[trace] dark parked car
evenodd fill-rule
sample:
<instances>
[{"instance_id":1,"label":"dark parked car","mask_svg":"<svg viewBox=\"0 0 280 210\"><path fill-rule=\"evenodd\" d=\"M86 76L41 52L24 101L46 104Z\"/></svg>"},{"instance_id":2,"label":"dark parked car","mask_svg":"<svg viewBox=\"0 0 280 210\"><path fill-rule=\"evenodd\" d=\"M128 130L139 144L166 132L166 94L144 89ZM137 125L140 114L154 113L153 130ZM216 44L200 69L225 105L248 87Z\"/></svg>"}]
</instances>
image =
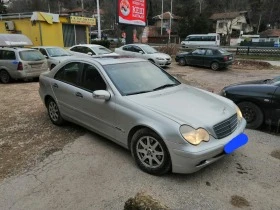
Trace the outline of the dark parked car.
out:
<instances>
[{"instance_id":1,"label":"dark parked car","mask_svg":"<svg viewBox=\"0 0 280 210\"><path fill-rule=\"evenodd\" d=\"M202 66L209 67L213 70L218 70L222 68L225 68L233 63L234 58L232 54L221 48L209 47L204 47L202 48L198 48L195 50L191 52L186 52L178 54L177 54L175 59L181 66L188 65Z\"/></svg>"},{"instance_id":2,"label":"dark parked car","mask_svg":"<svg viewBox=\"0 0 280 210\"><path fill-rule=\"evenodd\" d=\"M251 81L237 84L226 87L221 91L221 95L235 102L239 107L244 117L247 121L247 127L250 128L255 129L261 126L265 122L266 124L280 126L280 76L273 79L269 79L256 81Z\"/></svg>"}]
</instances>

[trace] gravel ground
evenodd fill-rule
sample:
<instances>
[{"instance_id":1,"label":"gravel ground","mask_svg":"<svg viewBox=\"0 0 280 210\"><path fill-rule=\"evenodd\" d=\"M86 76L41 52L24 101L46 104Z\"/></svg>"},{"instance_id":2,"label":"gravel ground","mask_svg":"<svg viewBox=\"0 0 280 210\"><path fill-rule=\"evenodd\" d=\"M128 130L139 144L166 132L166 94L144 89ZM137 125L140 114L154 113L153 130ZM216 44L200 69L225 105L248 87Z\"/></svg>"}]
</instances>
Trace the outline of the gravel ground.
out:
<instances>
[{"instance_id":1,"label":"gravel ground","mask_svg":"<svg viewBox=\"0 0 280 210\"><path fill-rule=\"evenodd\" d=\"M133 196L140 190L146 190L169 206L175 208L183 208L188 205L194 209L227 209L231 207L254 209L280 209L280 204L277 198L279 194L279 174L280 144L278 135L267 130L263 132L250 130L246 131L252 140L251 144L232 155L193 175L169 175L165 177L159 178L148 175L136 168L129 154L114 144L106 141L98 136L90 134L78 141L74 141L77 137L81 136L88 131L80 127L72 124L61 127L54 126L48 118L46 110L38 95L38 82L17 82L6 85L0 84L0 181L12 175L24 174L18 177L14 176L0 183L0 191L2 195L0 199L0 205L18 207L13 209L20 209L23 202L30 209L50 206L55 209L76 209L112 209L115 205L120 207L129 196ZM270 78L279 75L280 70L274 67L244 63L239 63L226 70L215 72L206 68L182 67L174 64L166 70L185 83L218 93L224 86L241 81ZM38 198L43 199L45 206L35 202ZM30 189L27 187L28 183L35 188ZM58 193L60 197L49 196ZM190 196L191 200L186 200L186 196ZM89 196L82 197L77 195L81 194ZM19 183L22 189L17 189ZM122 171L127 171L125 176ZM102 194L97 194L96 189ZM16 192L16 196L10 200ZM38 190L39 194L34 194ZM92 199L95 195L97 199ZM65 206L60 206L65 202ZM105 206L109 208L101 208Z\"/></svg>"}]
</instances>

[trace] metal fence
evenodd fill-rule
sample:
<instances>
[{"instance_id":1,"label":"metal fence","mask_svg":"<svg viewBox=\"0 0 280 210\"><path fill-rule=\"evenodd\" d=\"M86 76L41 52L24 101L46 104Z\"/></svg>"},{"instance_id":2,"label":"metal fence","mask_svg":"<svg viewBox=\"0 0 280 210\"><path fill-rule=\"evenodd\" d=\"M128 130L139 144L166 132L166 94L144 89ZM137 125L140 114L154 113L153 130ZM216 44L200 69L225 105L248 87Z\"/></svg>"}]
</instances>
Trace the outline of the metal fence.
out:
<instances>
[{"instance_id":1,"label":"metal fence","mask_svg":"<svg viewBox=\"0 0 280 210\"><path fill-rule=\"evenodd\" d=\"M248 47L237 47L236 52L237 55L250 55L267 56L280 56L280 48L264 48Z\"/></svg>"}]
</instances>

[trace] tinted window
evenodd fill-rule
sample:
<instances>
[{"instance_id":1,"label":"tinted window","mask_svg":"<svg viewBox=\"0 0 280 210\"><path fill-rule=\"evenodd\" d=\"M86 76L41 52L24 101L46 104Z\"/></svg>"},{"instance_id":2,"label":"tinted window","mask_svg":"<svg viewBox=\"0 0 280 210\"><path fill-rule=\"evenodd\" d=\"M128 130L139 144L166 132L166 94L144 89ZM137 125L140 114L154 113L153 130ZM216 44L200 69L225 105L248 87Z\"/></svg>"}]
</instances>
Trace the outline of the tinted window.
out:
<instances>
[{"instance_id":1,"label":"tinted window","mask_svg":"<svg viewBox=\"0 0 280 210\"><path fill-rule=\"evenodd\" d=\"M192 52L192 54L199 55L204 55L206 50L204 49L196 49L196 50Z\"/></svg>"},{"instance_id":2,"label":"tinted window","mask_svg":"<svg viewBox=\"0 0 280 210\"><path fill-rule=\"evenodd\" d=\"M39 50L43 55L48 56L46 50L41 48Z\"/></svg>"},{"instance_id":3,"label":"tinted window","mask_svg":"<svg viewBox=\"0 0 280 210\"><path fill-rule=\"evenodd\" d=\"M74 47L69 50L77 52L82 52L82 47L76 46L78 47Z\"/></svg>"},{"instance_id":4,"label":"tinted window","mask_svg":"<svg viewBox=\"0 0 280 210\"><path fill-rule=\"evenodd\" d=\"M21 51L19 52L20 58L24 61L37 61L45 59L45 56L44 58L43 54L36 50L28 50L26 51Z\"/></svg>"},{"instance_id":5,"label":"tinted window","mask_svg":"<svg viewBox=\"0 0 280 210\"><path fill-rule=\"evenodd\" d=\"M81 87L91 92L95 91L96 90L106 90L106 84L96 68L94 66L87 64L85 64L82 78L82 82Z\"/></svg>"},{"instance_id":6,"label":"tinted window","mask_svg":"<svg viewBox=\"0 0 280 210\"><path fill-rule=\"evenodd\" d=\"M87 53L92 53L93 55L97 54L95 53L88 47L82 47L82 53L89 54Z\"/></svg>"},{"instance_id":7,"label":"tinted window","mask_svg":"<svg viewBox=\"0 0 280 210\"><path fill-rule=\"evenodd\" d=\"M131 46L125 46L124 45L123 50L128 51L133 51L133 47Z\"/></svg>"},{"instance_id":8,"label":"tinted window","mask_svg":"<svg viewBox=\"0 0 280 210\"><path fill-rule=\"evenodd\" d=\"M0 55L1 53L0 59L5 60L15 60L16 59L15 52L11 51L3 50L1 50L1 51Z\"/></svg>"},{"instance_id":9,"label":"tinted window","mask_svg":"<svg viewBox=\"0 0 280 210\"><path fill-rule=\"evenodd\" d=\"M210 56L213 55L213 51L209 49L206 51L206 55Z\"/></svg>"},{"instance_id":10,"label":"tinted window","mask_svg":"<svg viewBox=\"0 0 280 210\"><path fill-rule=\"evenodd\" d=\"M138 53L143 50L139 47L137 46L132 47L134 48L133 51Z\"/></svg>"},{"instance_id":11,"label":"tinted window","mask_svg":"<svg viewBox=\"0 0 280 210\"><path fill-rule=\"evenodd\" d=\"M67 64L57 72L54 78L61 81L71 84L76 85L76 87L79 83L79 77L80 73L82 70L83 64L81 63L73 62L75 63L71 63Z\"/></svg>"}]
</instances>

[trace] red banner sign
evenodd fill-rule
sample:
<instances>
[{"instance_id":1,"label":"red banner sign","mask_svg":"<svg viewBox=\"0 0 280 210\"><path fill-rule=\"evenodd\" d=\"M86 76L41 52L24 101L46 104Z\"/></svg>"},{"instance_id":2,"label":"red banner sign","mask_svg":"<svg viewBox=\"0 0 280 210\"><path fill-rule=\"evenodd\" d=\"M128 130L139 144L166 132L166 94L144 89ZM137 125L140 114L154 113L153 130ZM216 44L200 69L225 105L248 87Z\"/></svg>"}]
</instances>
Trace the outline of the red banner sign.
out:
<instances>
[{"instance_id":1,"label":"red banner sign","mask_svg":"<svg viewBox=\"0 0 280 210\"><path fill-rule=\"evenodd\" d=\"M146 0L118 0L118 22L122 24L127 24L139 26L146 26Z\"/></svg>"}]
</instances>

